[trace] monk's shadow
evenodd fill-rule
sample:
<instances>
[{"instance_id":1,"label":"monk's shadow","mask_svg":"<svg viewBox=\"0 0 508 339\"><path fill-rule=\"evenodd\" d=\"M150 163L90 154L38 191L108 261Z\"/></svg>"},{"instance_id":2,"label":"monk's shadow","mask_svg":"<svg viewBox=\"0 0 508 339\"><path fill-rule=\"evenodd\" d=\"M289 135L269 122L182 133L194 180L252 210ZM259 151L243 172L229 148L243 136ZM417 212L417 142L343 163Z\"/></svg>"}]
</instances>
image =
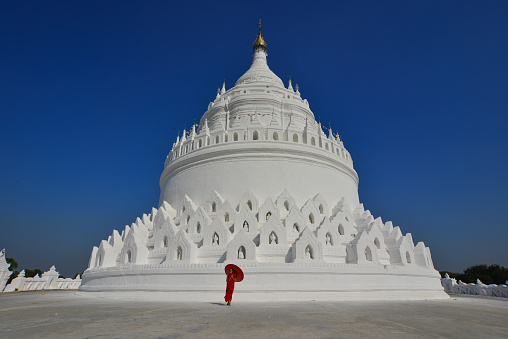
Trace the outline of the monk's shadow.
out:
<instances>
[{"instance_id":1,"label":"monk's shadow","mask_svg":"<svg viewBox=\"0 0 508 339\"><path fill-rule=\"evenodd\" d=\"M220 306L227 306L227 305L226 303L212 302L209 304Z\"/></svg>"}]
</instances>

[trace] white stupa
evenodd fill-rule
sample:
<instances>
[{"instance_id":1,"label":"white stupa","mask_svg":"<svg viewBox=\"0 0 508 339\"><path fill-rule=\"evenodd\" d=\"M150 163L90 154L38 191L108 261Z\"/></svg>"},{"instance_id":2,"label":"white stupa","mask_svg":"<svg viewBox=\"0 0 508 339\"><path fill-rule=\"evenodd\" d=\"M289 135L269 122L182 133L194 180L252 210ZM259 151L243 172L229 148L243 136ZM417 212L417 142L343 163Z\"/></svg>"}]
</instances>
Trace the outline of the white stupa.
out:
<instances>
[{"instance_id":1,"label":"white stupa","mask_svg":"<svg viewBox=\"0 0 508 339\"><path fill-rule=\"evenodd\" d=\"M224 85L201 118L200 123L177 139L166 159L160 181L161 192L159 206L120 232L115 230L109 238L93 249L88 269L84 273L80 290L92 294L176 300L220 301L223 297L225 288L224 265L234 262L245 271L245 280L236 287L234 300L333 300L356 299L424 299L447 298L441 285L439 273L434 269L429 248L421 241L415 246L410 234L403 235L399 228L372 216L358 200L358 177L351 157L340 139L329 130L327 135L316 121L307 101L302 98L297 85L295 92L290 81L288 87L268 68L266 44L260 28L255 41L252 66L228 91Z\"/></svg>"}]
</instances>

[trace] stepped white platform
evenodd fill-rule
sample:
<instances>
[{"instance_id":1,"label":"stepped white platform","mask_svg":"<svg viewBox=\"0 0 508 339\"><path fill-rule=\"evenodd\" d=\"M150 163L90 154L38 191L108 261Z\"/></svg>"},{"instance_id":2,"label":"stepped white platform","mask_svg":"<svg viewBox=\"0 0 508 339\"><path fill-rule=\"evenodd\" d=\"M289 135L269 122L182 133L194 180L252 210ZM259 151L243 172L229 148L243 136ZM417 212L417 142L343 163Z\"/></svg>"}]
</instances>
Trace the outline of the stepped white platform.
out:
<instances>
[{"instance_id":1,"label":"stepped white platform","mask_svg":"<svg viewBox=\"0 0 508 339\"><path fill-rule=\"evenodd\" d=\"M266 44L260 31L254 44L253 62L249 70L228 90L223 86L202 117L200 123L177 139L166 159L160 181L161 192L159 206L119 232L115 230L109 238L93 249L88 269L84 273L80 291L94 294L177 300L215 300L225 289L224 265L234 262L245 270L245 279L236 289L234 300L300 300L431 299L448 298L441 285L438 272L434 269L429 248L421 241L415 245L410 234L403 234L399 228L372 216L362 205L358 196L358 177L351 157L340 138L329 130L327 135L315 120L308 102L290 82L288 87L268 68Z\"/></svg>"}]
</instances>

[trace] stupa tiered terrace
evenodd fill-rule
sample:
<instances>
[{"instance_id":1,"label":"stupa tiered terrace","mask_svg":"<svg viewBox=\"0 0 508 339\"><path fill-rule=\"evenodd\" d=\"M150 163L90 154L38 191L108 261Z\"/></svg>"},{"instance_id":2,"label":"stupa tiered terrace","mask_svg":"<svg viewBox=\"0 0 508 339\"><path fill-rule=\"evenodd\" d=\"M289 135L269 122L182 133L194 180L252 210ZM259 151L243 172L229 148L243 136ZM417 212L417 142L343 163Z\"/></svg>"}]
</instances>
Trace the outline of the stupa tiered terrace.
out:
<instances>
[{"instance_id":1,"label":"stupa tiered terrace","mask_svg":"<svg viewBox=\"0 0 508 339\"><path fill-rule=\"evenodd\" d=\"M327 135L316 121L307 101L302 98L297 86L295 91L290 80L288 88L268 67L266 44L260 31L255 41L252 66L228 91L224 85L201 118L200 123L177 139L166 159L160 181L161 192L159 206L120 232L116 231L92 251L89 266L83 276L81 291L103 295L179 300L219 301L223 297L225 286L224 265L234 262L244 270L245 278L235 292L234 300L333 300L356 299L424 299L447 298L441 285L439 274L433 267L430 251L421 241L415 247L410 233L403 235L399 228L372 216L358 201L358 176L353 167L353 161L340 138L329 130Z\"/></svg>"}]
</instances>

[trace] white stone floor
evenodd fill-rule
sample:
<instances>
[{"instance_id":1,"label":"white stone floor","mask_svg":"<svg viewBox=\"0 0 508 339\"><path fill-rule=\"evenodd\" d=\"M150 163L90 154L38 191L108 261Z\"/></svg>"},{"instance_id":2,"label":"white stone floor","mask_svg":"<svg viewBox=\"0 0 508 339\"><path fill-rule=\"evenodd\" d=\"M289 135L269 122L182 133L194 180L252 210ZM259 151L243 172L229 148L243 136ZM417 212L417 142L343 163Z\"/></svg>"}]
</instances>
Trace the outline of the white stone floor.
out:
<instances>
[{"instance_id":1,"label":"white stone floor","mask_svg":"<svg viewBox=\"0 0 508 339\"><path fill-rule=\"evenodd\" d=\"M219 297L217 303L181 303L89 298L70 291L36 291L34 292L0 293L0 338L200 338L398 338L508 338L508 300L499 298L454 296L448 300L428 301L391 301L331 302L233 303L232 307L224 306Z\"/></svg>"}]
</instances>

